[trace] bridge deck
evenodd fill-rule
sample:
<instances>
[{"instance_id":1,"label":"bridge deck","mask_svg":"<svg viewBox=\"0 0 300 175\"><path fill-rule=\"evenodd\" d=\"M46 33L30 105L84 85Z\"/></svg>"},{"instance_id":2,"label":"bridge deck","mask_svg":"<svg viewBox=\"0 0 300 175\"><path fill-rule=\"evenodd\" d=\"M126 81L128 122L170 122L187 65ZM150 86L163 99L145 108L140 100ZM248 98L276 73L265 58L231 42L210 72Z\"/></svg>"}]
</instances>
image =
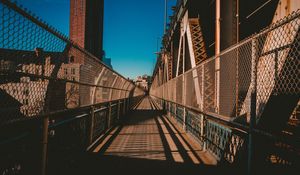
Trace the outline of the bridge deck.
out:
<instances>
[{"instance_id":1,"label":"bridge deck","mask_svg":"<svg viewBox=\"0 0 300 175\"><path fill-rule=\"evenodd\" d=\"M161 174L165 172L168 174L180 174L199 173L216 171L215 167L216 161L206 152L202 151L200 146L189 138L181 129L177 127L167 118L162 115L162 113L155 104L149 97L146 97L136 106L134 111L127 117L124 123L117 127L107 134L105 136L100 143L93 147L92 151L80 166L79 170L75 172L80 173L90 174L93 172L106 172L110 174L117 174L121 173L126 174Z\"/></svg>"}]
</instances>

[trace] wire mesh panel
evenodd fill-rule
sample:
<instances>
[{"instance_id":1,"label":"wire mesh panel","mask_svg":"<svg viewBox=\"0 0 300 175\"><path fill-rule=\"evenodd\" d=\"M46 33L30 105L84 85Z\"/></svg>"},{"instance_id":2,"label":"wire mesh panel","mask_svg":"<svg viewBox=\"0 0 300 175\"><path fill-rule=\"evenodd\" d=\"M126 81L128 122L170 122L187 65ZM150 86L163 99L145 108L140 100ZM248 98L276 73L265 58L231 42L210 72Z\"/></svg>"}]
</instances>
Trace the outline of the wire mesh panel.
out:
<instances>
[{"instance_id":1,"label":"wire mesh panel","mask_svg":"<svg viewBox=\"0 0 300 175\"><path fill-rule=\"evenodd\" d=\"M177 78L175 82L176 90L176 100L174 102L181 104L182 104L183 100L183 76L181 76Z\"/></svg>"},{"instance_id":2,"label":"wire mesh panel","mask_svg":"<svg viewBox=\"0 0 300 175\"><path fill-rule=\"evenodd\" d=\"M201 122L200 115L198 115L191 111L187 111L186 114L186 130L192 134L193 136L199 140L201 140L201 125L202 127Z\"/></svg>"},{"instance_id":3,"label":"wire mesh panel","mask_svg":"<svg viewBox=\"0 0 300 175\"><path fill-rule=\"evenodd\" d=\"M260 125L268 130L275 130L280 128L282 129L284 124L288 120L299 101L300 88L299 69L299 50L300 20L296 12L295 13L287 17L287 21L282 20L278 24L263 32L256 37L258 57L257 55L257 98L256 102L257 110L257 118L259 125ZM271 125L267 123L269 120L273 120L276 114L282 116L275 119Z\"/></svg>"},{"instance_id":4,"label":"wire mesh panel","mask_svg":"<svg viewBox=\"0 0 300 175\"><path fill-rule=\"evenodd\" d=\"M107 67L98 59L73 43L64 36L55 30L40 21L9 1L3 0L0 4L0 16L1 20L0 25L0 89L0 97L8 100L0 102L0 108L4 110L7 106L10 110L5 110L5 114L0 120L12 120L27 117L37 116L42 113L89 105L99 102L121 99L118 94L122 91L131 91L122 85L126 82L130 83L128 80ZM143 90L135 89L141 94Z\"/></svg>"},{"instance_id":5,"label":"wire mesh panel","mask_svg":"<svg viewBox=\"0 0 300 175\"><path fill-rule=\"evenodd\" d=\"M203 100L203 111L211 112L215 112L216 102L215 103L216 98L215 89L215 67L215 60L212 60L204 64L204 81Z\"/></svg>"},{"instance_id":6,"label":"wire mesh panel","mask_svg":"<svg viewBox=\"0 0 300 175\"><path fill-rule=\"evenodd\" d=\"M154 81L149 93L158 98L157 94L160 94L161 87L166 85L169 92L181 92L179 81L184 83L184 93L179 95L170 93L170 97L161 99L170 102L170 108L165 108L177 116L181 116L182 111L186 112L186 130L193 135L199 135L199 129L205 128L203 136L206 140L205 147L220 160L232 163L239 159L239 156L246 156L239 152L247 149L246 144L252 147L251 142L247 143L246 134L254 132L257 138L255 144L261 151L256 150L255 154L258 154L258 162L268 166L274 165L298 167L299 154L296 159L292 150L299 150L299 146L294 139L297 139L297 132L293 128L299 125L295 121L299 121L298 115L300 91L299 62L300 64L299 54L300 46L299 42L300 30L300 12L299 10L274 23L260 32L221 52L217 59L213 57L202 62L194 68L183 73L184 81L181 81L181 76L176 77L168 81L164 84L158 84ZM203 122L197 117L200 116L189 113L190 109L204 115ZM256 118L256 123L254 122L250 125L254 130L248 130L250 117ZM284 137L292 139L288 141L279 141L278 133ZM154 74L154 80L159 79L160 74ZM179 100L181 96L186 99L181 103ZM235 130L232 126L239 128L241 130ZM181 111L180 107L184 107ZM196 74L193 73L197 70Z\"/></svg>"},{"instance_id":7,"label":"wire mesh panel","mask_svg":"<svg viewBox=\"0 0 300 175\"><path fill-rule=\"evenodd\" d=\"M97 138L106 130L108 126L107 125L108 123L107 122L108 114L107 116L108 112L108 108L104 107L104 109L98 112L95 112L94 117L94 124L93 137L93 141Z\"/></svg>"},{"instance_id":8,"label":"wire mesh panel","mask_svg":"<svg viewBox=\"0 0 300 175\"><path fill-rule=\"evenodd\" d=\"M136 97L144 95L144 91L136 87L133 83L103 64L100 60L77 45L56 30L8 0L0 0L0 7L0 113L0 133L5 132L5 136L0 135L0 150L6 150L0 152L0 174L40 174L40 168L42 157L46 161L48 157L49 166L55 169L68 164L66 160L73 156L71 151L85 150L88 144L101 134L107 127L107 111L99 111L94 114L93 129L91 124L92 116L89 108L97 106L101 103L126 98ZM50 125L49 131L44 131L44 140L49 134L49 149L42 150L46 153L42 155L41 137L42 129L46 129ZM112 113L113 119L117 119L118 108L113 108ZM20 125L31 121L35 125ZM32 170L39 171L39 173L30 171ZM42 141L45 146L47 141ZM40 126L43 120L44 126ZM23 133L29 135L23 137ZM47 152L51 156L46 156ZM6 158L8 162L4 163Z\"/></svg>"},{"instance_id":9,"label":"wire mesh panel","mask_svg":"<svg viewBox=\"0 0 300 175\"><path fill-rule=\"evenodd\" d=\"M237 49L234 49L220 56L220 86L219 92L220 90L219 101L220 99L219 106L219 114L226 116L235 117L236 115L235 107L236 107L236 98L237 70L237 58L238 54Z\"/></svg>"},{"instance_id":10,"label":"wire mesh panel","mask_svg":"<svg viewBox=\"0 0 300 175\"><path fill-rule=\"evenodd\" d=\"M221 159L223 154L223 149L224 151L226 147L228 142L230 141L231 130L225 126L223 126L213 121L207 119L206 128L207 149L219 159Z\"/></svg>"},{"instance_id":11,"label":"wire mesh panel","mask_svg":"<svg viewBox=\"0 0 300 175\"><path fill-rule=\"evenodd\" d=\"M180 103L191 107L197 108L204 112L210 112L224 116L228 118L237 117L245 117L250 111L250 95L254 88L256 93L257 121L268 125L269 118L279 113L273 112L269 112L273 109L286 117L282 117L273 128L281 123L285 123L296 107L299 100L299 59L297 59L299 55L299 27L300 23L299 14L299 10L279 21L257 34L246 39L240 43L227 49L220 53L220 70L216 70L218 66L215 56L197 65L197 74L194 70L190 70L183 74L184 78L185 88L184 96L187 96L186 101ZM176 94L170 93L170 101L179 102L182 96L179 82L181 82L181 76L172 79L166 82L169 92L176 92ZM159 94L161 85L154 82L151 93ZM279 105L280 101L287 101L283 105ZM175 90L174 81L176 85L177 90ZM216 76L219 71L220 77ZM281 113L278 109L282 109ZM159 77L159 74L154 75Z\"/></svg>"},{"instance_id":12,"label":"wire mesh panel","mask_svg":"<svg viewBox=\"0 0 300 175\"><path fill-rule=\"evenodd\" d=\"M184 108L181 106L177 105L176 108L176 118L178 122L179 122L182 126L184 122L184 114L185 116L184 112Z\"/></svg>"},{"instance_id":13,"label":"wire mesh panel","mask_svg":"<svg viewBox=\"0 0 300 175\"><path fill-rule=\"evenodd\" d=\"M174 116L175 116L176 110L176 105L173 103L171 103L170 106L170 111L173 115Z\"/></svg>"},{"instance_id":14,"label":"wire mesh panel","mask_svg":"<svg viewBox=\"0 0 300 175\"><path fill-rule=\"evenodd\" d=\"M197 104L197 98L195 88L195 83L197 83L199 82L195 82L195 81L192 75L192 71L187 72L189 73L184 74L185 84L185 94L184 92L185 98L185 102L184 104L189 106L198 107Z\"/></svg>"},{"instance_id":15,"label":"wire mesh panel","mask_svg":"<svg viewBox=\"0 0 300 175\"><path fill-rule=\"evenodd\" d=\"M237 84L238 93L237 100L237 104L238 102L237 109L237 116L240 116L246 113L249 113L249 107L247 108L245 107L249 106L250 94L251 72L252 72L251 68L252 58L251 59L252 53L252 43L253 42L249 41L237 48L238 52L238 61L237 59L238 65L238 70L237 75L238 73Z\"/></svg>"},{"instance_id":16,"label":"wire mesh panel","mask_svg":"<svg viewBox=\"0 0 300 175\"><path fill-rule=\"evenodd\" d=\"M110 122L110 126L113 126L116 122L118 118L117 119L118 115L117 117L118 113L118 103L116 103L112 105L111 108L111 115Z\"/></svg>"}]
</instances>

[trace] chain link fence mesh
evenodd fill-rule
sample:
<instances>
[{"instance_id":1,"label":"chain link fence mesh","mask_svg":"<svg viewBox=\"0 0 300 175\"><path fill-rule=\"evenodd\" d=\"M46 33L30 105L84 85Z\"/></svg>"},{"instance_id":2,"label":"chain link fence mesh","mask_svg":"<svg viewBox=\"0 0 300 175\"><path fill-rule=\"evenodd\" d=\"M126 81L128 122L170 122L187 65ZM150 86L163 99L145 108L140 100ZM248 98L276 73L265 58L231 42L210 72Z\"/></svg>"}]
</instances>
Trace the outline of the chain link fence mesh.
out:
<instances>
[{"instance_id":1,"label":"chain link fence mesh","mask_svg":"<svg viewBox=\"0 0 300 175\"><path fill-rule=\"evenodd\" d=\"M257 99L256 103L257 109L257 120L259 121L266 107L270 106L275 107L276 105L272 104L272 100L278 96L286 96L286 99L282 98L288 102L289 98L294 100L289 102L294 110L299 100L300 87L299 70L299 30L300 22L299 11L297 11L260 32L260 33L242 41L240 43L225 50L220 53L220 76L218 81L216 70L217 61L215 57L210 58L194 68L187 71L183 74L170 80L163 84L158 81L159 77L155 76L150 92L154 96L159 97L182 105L199 109L204 112L211 112L229 118L227 119L249 115L250 97L253 88L255 88ZM250 82L254 76L256 86L254 87L254 82ZM251 67L254 63L255 67ZM184 82L182 77L184 75Z\"/></svg>"},{"instance_id":2,"label":"chain link fence mesh","mask_svg":"<svg viewBox=\"0 0 300 175\"><path fill-rule=\"evenodd\" d=\"M0 4L0 98L6 100L1 100L0 105L1 114L0 121L1 124L11 121L28 118L37 117L41 114L85 106L115 100L141 95L143 91L136 88L128 80L106 66L95 57L78 46L54 29L9 1L3 0Z\"/></svg>"},{"instance_id":3,"label":"chain link fence mesh","mask_svg":"<svg viewBox=\"0 0 300 175\"><path fill-rule=\"evenodd\" d=\"M71 41L66 37L24 9L8 0L0 0L0 114L0 174L41 174L42 154L42 129L47 127L41 125L46 123L49 128L46 132L48 137L45 160L50 174L59 174L62 169L72 164L79 152L84 150L102 134L120 119L121 111L125 112L144 95L144 91L137 87L130 81L105 65L101 61Z\"/></svg>"},{"instance_id":4,"label":"chain link fence mesh","mask_svg":"<svg viewBox=\"0 0 300 175\"><path fill-rule=\"evenodd\" d=\"M236 129L232 124L238 128L248 126L249 122L251 104L256 104L256 129L255 134L257 138L256 143L260 147L256 151L262 159L260 167L276 165L291 167L297 167L299 160L299 138L296 131L286 130L288 123L293 123L289 127L297 126L295 121L299 121L299 115L300 79L299 75L300 65L299 53L300 49L300 12L299 10L280 20L260 32L221 52L219 56L220 60L220 70L216 69L219 60L215 57L210 58L184 73L180 76L172 79L163 84L158 81L158 74L154 75L153 83L150 90L150 94L157 100L162 100L167 103L170 108L167 108L171 116L179 118L185 117L186 131L190 133L200 141L201 145L214 155L220 160L225 160L230 163L247 158L240 152L247 149L247 139L248 129ZM176 106L182 106L186 109L186 114L177 113ZM168 94L167 98L161 93L164 88L164 94ZM289 139L283 141L281 137L288 137ZM177 93L185 99L177 98ZM251 98L251 93L255 94L255 98ZM218 80L218 70L221 74ZM179 85L184 82L184 86ZM203 122L200 117L204 117ZM184 81L181 80L184 75Z\"/></svg>"}]
</instances>

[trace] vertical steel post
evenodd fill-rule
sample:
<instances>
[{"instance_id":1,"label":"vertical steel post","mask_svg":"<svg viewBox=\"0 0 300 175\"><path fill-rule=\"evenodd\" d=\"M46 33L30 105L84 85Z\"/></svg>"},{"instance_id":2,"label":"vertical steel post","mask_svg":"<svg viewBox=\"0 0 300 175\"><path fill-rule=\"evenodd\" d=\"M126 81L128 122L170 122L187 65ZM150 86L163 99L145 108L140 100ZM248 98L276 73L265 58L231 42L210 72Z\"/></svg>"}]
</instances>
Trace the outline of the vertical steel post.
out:
<instances>
[{"instance_id":1,"label":"vertical steel post","mask_svg":"<svg viewBox=\"0 0 300 175\"><path fill-rule=\"evenodd\" d=\"M186 109L187 108L183 107L183 130L186 131Z\"/></svg>"},{"instance_id":2,"label":"vertical steel post","mask_svg":"<svg viewBox=\"0 0 300 175\"><path fill-rule=\"evenodd\" d=\"M251 95L250 114L249 132L248 135L248 157L247 174L249 175L253 174L253 168L254 161L253 157L254 153L253 128L255 127L256 123L256 105L257 85L257 39L255 38L253 38L252 43L252 63L251 68L252 66L251 79Z\"/></svg>"},{"instance_id":3,"label":"vertical steel post","mask_svg":"<svg viewBox=\"0 0 300 175\"><path fill-rule=\"evenodd\" d=\"M168 106L167 104L167 115L170 119L171 118L170 109L170 102L167 102Z\"/></svg>"},{"instance_id":4,"label":"vertical steel post","mask_svg":"<svg viewBox=\"0 0 300 175\"><path fill-rule=\"evenodd\" d=\"M43 133L42 138L42 158L41 173L42 175L46 175L47 173L46 174L47 168L47 157L48 141L48 136L49 120L49 116L47 115L43 117L43 130L42 135Z\"/></svg>"},{"instance_id":5,"label":"vertical steel post","mask_svg":"<svg viewBox=\"0 0 300 175\"><path fill-rule=\"evenodd\" d=\"M236 112L236 118L239 114L238 115L239 109L239 47L237 47L236 52L236 58L237 56L236 61L236 92L235 97L236 97L235 101L236 105L235 104L236 108L235 114ZM236 43L240 42L239 41L239 0L236 0L236 24L237 22L236 26L237 30L236 37L237 37L236 39Z\"/></svg>"},{"instance_id":6,"label":"vertical steel post","mask_svg":"<svg viewBox=\"0 0 300 175\"><path fill-rule=\"evenodd\" d=\"M215 63L215 72L216 76L215 81L215 91L216 95L215 99L216 103L216 112L219 113L219 109L220 105L219 103L220 91L219 92L220 88L220 0L216 0L216 18L215 39L215 54L216 58Z\"/></svg>"},{"instance_id":7,"label":"vertical steel post","mask_svg":"<svg viewBox=\"0 0 300 175\"><path fill-rule=\"evenodd\" d=\"M108 130L111 126L111 118L112 108L112 104L110 101L108 104L108 113L107 124Z\"/></svg>"},{"instance_id":8,"label":"vertical steel post","mask_svg":"<svg viewBox=\"0 0 300 175\"><path fill-rule=\"evenodd\" d=\"M127 105L128 103L127 107L127 111L129 111L131 106L131 102L132 104L131 99L129 96L127 100L128 100L128 101Z\"/></svg>"},{"instance_id":9,"label":"vertical steel post","mask_svg":"<svg viewBox=\"0 0 300 175\"><path fill-rule=\"evenodd\" d=\"M185 74L184 76L185 69L183 68L184 71L182 77L183 75L182 79L183 77L182 94L183 99L182 97L183 111L183 130L186 131L186 108L183 106L186 106L186 88L185 84L186 86L185 81L186 81L185 78Z\"/></svg>"},{"instance_id":10,"label":"vertical steel post","mask_svg":"<svg viewBox=\"0 0 300 175\"><path fill-rule=\"evenodd\" d=\"M183 65L182 70L183 70L182 75L182 96L183 112L183 129L185 132L186 128L186 108L184 107L186 104L185 86L185 68L186 52L186 44L185 35L183 38L183 63L182 67Z\"/></svg>"},{"instance_id":11,"label":"vertical steel post","mask_svg":"<svg viewBox=\"0 0 300 175\"><path fill-rule=\"evenodd\" d=\"M95 108L93 105L90 110L90 115L91 115L90 119L89 138L88 136L89 140L89 144L88 142L89 146L93 141L93 138L94 124L95 112L94 114Z\"/></svg>"},{"instance_id":12,"label":"vertical steel post","mask_svg":"<svg viewBox=\"0 0 300 175\"><path fill-rule=\"evenodd\" d=\"M205 152L206 148L205 135L204 125L205 126L204 122L206 122L205 119L204 115L202 114L200 114L200 129L201 127L200 134L203 145L202 144L203 147L202 148Z\"/></svg>"},{"instance_id":13,"label":"vertical steel post","mask_svg":"<svg viewBox=\"0 0 300 175\"><path fill-rule=\"evenodd\" d=\"M117 105L117 120L119 121L120 118L121 108L120 109L121 102L122 101L118 100Z\"/></svg>"},{"instance_id":14,"label":"vertical steel post","mask_svg":"<svg viewBox=\"0 0 300 175\"><path fill-rule=\"evenodd\" d=\"M123 99L123 115L127 114L126 113L126 99Z\"/></svg>"},{"instance_id":15,"label":"vertical steel post","mask_svg":"<svg viewBox=\"0 0 300 175\"><path fill-rule=\"evenodd\" d=\"M175 108L174 113L175 116L173 117L177 118L177 104L175 103L173 103L175 107L174 110ZM177 120L176 119L176 121L177 121Z\"/></svg>"},{"instance_id":16,"label":"vertical steel post","mask_svg":"<svg viewBox=\"0 0 300 175\"><path fill-rule=\"evenodd\" d=\"M205 68L203 64L201 67L201 97L202 99L200 105L200 110L204 112L205 112L205 107L204 102L205 104L204 94L205 90L204 92L205 85L204 87L205 77L204 68ZM205 151L206 150L205 133L204 126L205 126L204 122L205 122L204 114L200 114L200 136L202 140L203 144L203 148L201 148Z\"/></svg>"}]
</instances>

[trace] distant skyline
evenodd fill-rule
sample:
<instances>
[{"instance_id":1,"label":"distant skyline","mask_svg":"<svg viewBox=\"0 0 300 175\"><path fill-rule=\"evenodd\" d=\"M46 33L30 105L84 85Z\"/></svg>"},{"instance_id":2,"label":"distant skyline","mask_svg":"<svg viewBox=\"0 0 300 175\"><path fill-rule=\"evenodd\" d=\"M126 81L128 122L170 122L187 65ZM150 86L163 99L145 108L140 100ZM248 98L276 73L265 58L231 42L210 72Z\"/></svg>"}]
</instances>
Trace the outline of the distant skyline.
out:
<instances>
[{"instance_id":1,"label":"distant skyline","mask_svg":"<svg viewBox=\"0 0 300 175\"><path fill-rule=\"evenodd\" d=\"M105 0L104 5L104 48L107 57L112 58L112 64L114 69L125 77L128 77L133 79L143 74L151 75L156 61L156 57L155 53L160 46L164 28L164 0ZM70 4L69 0L17 0L18 4L22 4L26 8L31 11L51 25L69 37ZM169 14L171 16L171 8L176 2L176 0L168 0ZM157 45L159 37L159 47Z\"/></svg>"}]
</instances>

